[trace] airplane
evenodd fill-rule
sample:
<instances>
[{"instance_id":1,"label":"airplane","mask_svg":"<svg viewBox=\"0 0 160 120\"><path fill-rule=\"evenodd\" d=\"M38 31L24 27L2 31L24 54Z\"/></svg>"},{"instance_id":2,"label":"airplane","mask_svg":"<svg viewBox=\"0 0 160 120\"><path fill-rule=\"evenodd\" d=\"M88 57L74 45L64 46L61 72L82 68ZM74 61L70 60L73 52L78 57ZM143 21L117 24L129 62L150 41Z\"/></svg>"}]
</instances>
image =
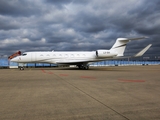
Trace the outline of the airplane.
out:
<instances>
[{"instance_id":1,"label":"airplane","mask_svg":"<svg viewBox=\"0 0 160 120\"><path fill-rule=\"evenodd\" d=\"M46 51L40 52L42 51L34 52L25 52L22 54L12 58L10 58L10 61L20 63L26 64L27 63L48 63L60 65L75 65L80 69L89 69L89 65L94 62L109 60L116 59L120 59L132 57L139 57L143 55L152 45L153 44L150 44L136 54L132 56L125 57L124 54L124 53L127 43L133 40L139 40L147 38L145 37L141 37L137 38L117 38L117 39L113 46L109 50L103 49L99 49L95 51ZM24 70L24 66L22 66L21 65L20 70ZM17 52L20 53L20 52L21 51Z\"/></svg>"}]
</instances>

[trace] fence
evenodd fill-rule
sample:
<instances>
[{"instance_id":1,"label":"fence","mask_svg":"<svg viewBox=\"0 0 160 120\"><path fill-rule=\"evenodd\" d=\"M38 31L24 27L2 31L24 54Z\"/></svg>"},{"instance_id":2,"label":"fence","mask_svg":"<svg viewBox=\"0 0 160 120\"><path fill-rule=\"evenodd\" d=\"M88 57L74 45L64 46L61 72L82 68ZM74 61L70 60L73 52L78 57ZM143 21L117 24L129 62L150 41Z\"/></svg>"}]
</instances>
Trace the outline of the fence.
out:
<instances>
[{"instance_id":1,"label":"fence","mask_svg":"<svg viewBox=\"0 0 160 120\"><path fill-rule=\"evenodd\" d=\"M120 66L135 65L160 65L160 61L146 61L148 60L142 61L138 60L134 61L120 60L111 60L107 61L104 61L92 63L90 66ZM10 66L14 67L18 67L20 64L14 62L10 62L8 59L2 58L4 59L0 59L0 68L9 68ZM53 67L58 66L54 64L38 63L28 63L24 65L27 67Z\"/></svg>"}]
</instances>

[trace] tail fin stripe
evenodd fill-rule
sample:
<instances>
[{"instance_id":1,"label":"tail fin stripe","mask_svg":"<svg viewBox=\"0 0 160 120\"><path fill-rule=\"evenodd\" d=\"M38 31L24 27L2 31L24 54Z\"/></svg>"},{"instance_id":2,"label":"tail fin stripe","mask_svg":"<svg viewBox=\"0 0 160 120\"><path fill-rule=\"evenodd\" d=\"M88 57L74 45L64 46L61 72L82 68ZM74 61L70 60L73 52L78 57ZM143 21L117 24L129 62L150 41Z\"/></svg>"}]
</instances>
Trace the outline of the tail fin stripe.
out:
<instances>
[{"instance_id":1,"label":"tail fin stripe","mask_svg":"<svg viewBox=\"0 0 160 120\"><path fill-rule=\"evenodd\" d=\"M126 44L118 46L117 46L111 49L118 48L128 45Z\"/></svg>"}]
</instances>

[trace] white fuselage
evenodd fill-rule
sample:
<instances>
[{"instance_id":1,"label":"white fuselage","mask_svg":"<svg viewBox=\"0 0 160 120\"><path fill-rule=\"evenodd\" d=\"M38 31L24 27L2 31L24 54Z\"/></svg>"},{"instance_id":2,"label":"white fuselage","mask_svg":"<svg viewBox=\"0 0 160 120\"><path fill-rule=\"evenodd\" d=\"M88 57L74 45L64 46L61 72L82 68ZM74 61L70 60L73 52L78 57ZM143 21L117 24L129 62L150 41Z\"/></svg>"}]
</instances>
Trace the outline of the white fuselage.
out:
<instances>
[{"instance_id":1,"label":"white fuselage","mask_svg":"<svg viewBox=\"0 0 160 120\"><path fill-rule=\"evenodd\" d=\"M67 51L61 52L60 51L58 52L53 51L47 52L26 52L24 53L20 56L18 56L12 59L11 61L15 62L24 63L47 63L62 64L66 64L73 63L71 64L82 62L93 62L99 60L103 58L103 59L106 58L111 58L117 55L115 54L113 54L108 51L110 50L104 50L106 51L100 54L102 54L105 56L99 57L97 56L96 51L87 52L81 51L80 52L76 51L66 52Z\"/></svg>"}]
</instances>

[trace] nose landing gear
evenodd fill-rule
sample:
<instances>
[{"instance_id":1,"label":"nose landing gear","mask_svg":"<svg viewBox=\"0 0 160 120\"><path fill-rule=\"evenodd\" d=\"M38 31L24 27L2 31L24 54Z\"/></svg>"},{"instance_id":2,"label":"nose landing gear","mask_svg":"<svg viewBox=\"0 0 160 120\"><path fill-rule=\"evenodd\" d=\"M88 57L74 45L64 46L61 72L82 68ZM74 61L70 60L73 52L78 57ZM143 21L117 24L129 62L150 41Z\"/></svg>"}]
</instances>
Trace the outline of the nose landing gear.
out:
<instances>
[{"instance_id":1,"label":"nose landing gear","mask_svg":"<svg viewBox=\"0 0 160 120\"><path fill-rule=\"evenodd\" d=\"M19 63L19 70L24 70L24 66L26 66L26 64L24 63Z\"/></svg>"},{"instance_id":2,"label":"nose landing gear","mask_svg":"<svg viewBox=\"0 0 160 120\"><path fill-rule=\"evenodd\" d=\"M24 70L24 67L22 66L19 67L20 70Z\"/></svg>"}]
</instances>

